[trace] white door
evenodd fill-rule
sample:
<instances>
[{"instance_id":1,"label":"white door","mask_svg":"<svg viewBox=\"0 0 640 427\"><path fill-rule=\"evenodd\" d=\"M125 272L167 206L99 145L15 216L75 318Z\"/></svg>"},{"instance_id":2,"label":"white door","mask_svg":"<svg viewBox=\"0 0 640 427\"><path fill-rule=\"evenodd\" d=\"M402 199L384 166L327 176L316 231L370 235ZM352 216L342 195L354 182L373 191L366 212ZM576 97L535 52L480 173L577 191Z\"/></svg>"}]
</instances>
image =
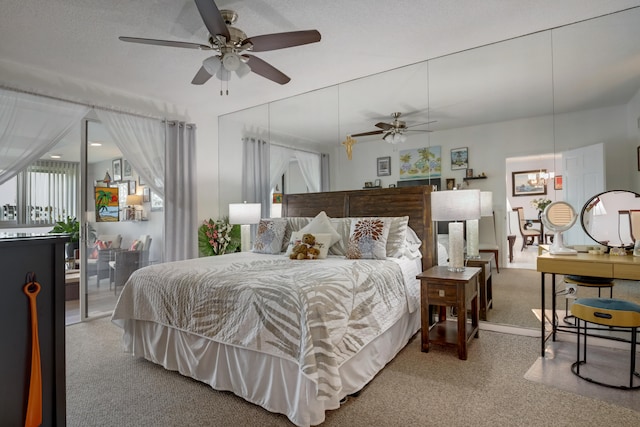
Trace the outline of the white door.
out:
<instances>
[{"instance_id":1,"label":"white door","mask_svg":"<svg viewBox=\"0 0 640 427\"><path fill-rule=\"evenodd\" d=\"M557 199L569 202L579 216L585 203L595 195L605 191L605 174L604 143L597 144L563 152L562 157L564 174L563 181L563 197ZM594 244L593 240L585 233L578 218L576 224L564 233L564 242L568 245L577 245Z\"/></svg>"}]
</instances>

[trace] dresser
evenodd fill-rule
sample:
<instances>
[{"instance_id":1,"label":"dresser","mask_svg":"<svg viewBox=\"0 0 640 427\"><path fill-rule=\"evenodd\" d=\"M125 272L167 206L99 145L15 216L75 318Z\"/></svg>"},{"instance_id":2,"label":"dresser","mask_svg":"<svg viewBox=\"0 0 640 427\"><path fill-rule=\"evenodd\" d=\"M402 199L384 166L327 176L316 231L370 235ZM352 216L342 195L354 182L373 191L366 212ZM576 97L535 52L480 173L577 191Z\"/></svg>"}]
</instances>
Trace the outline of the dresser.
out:
<instances>
[{"instance_id":1,"label":"dresser","mask_svg":"<svg viewBox=\"0 0 640 427\"><path fill-rule=\"evenodd\" d=\"M64 291L65 271L65 244L68 238L53 235L7 234L0 233L0 340L3 350L0 354L0 426L19 426L24 424L28 401L31 372L31 351L32 341L29 297L23 291L27 273L34 272L41 289L36 298L39 343L41 359L42 397L42 426L64 426L66 421L65 342L65 295Z\"/></svg>"}]
</instances>

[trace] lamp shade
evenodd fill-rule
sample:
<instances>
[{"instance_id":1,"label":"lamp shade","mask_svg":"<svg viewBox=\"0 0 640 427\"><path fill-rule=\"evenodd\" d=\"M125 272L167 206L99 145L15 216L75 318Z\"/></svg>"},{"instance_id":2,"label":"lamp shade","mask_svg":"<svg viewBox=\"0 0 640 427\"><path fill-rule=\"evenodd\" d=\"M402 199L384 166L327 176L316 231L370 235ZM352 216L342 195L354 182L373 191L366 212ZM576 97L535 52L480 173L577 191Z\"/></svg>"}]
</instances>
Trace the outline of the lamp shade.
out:
<instances>
[{"instance_id":1,"label":"lamp shade","mask_svg":"<svg viewBox=\"0 0 640 427\"><path fill-rule=\"evenodd\" d=\"M492 196L492 192L488 191L481 191L480 195L481 213L481 217L493 216Z\"/></svg>"},{"instance_id":2,"label":"lamp shade","mask_svg":"<svg viewBox=\"0 0 640 427\"><path fill-rule=\"evenodd\" d=\"M479 219L481 211L480 208L480 190L448 190L446 191L437 191L431 193L431 212L433 221L451 221L473 219Z\"/></svg>"},{"instance_id":3,"label":"lamp shade","mask_svg":"<svg viewBox=\"0 0 640 427\"><path fill-rule=\"evenodd\" d=\"M257 224L260 222L261 214L261 203L238 203L236 204L229 204L229 223L242 225Z\"/></svg>"},{"instance_id":4,"label":"lamp shade","mask_svg":"<svg viewBox=\"0 0 640 427\"><path fill-rule=\"evenodd\" d=\"M143 204L142 195L127 195L126 200L126 204L129 206L136 206L141 205Z\"/></svg>"}]
</instances>

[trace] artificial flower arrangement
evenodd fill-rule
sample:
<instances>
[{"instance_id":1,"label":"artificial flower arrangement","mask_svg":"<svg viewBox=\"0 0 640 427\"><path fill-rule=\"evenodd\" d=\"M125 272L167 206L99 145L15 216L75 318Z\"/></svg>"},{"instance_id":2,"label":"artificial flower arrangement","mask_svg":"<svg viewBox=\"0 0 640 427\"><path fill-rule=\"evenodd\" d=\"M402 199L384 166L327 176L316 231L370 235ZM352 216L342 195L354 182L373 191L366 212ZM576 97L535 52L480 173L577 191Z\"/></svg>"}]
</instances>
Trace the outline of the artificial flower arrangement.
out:
<instances>
[{"instance_id":1,"label":"artificial flower arrangement","mask_svg":"<svg viewBox=\"0 0 640 427\"><path fill-rule=\"evenodd\" d=\"M549 199L545 198L539 198L531 200L531 206L538 210L538 211L543 212L546 207L553 202Z\"/></svg>"},{"instance_id":2,"label":"artificial flower arrangement","mask_svg":"<svg viewBox=\"0 0 640 427\"><path fill-rule=\"evenodd\" d=\"M198 230L198 244L200 256L209 256L235 252L239 249L241 240L240 235L240 225L230 225L226 217L220 220L215 220L211 219L205 220Z\"/></svg>"}]
</instances>

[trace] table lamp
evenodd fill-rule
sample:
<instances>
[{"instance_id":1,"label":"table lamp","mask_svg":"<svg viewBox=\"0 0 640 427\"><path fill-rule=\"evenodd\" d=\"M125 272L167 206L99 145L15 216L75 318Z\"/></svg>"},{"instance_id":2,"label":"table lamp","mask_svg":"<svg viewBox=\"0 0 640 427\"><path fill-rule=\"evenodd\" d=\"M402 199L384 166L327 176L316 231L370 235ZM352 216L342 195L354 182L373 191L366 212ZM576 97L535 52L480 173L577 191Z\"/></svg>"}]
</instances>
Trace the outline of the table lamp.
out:
<instances>
[{"instance_id":1,"label":"table lamp","mask_svg":"<svg viewBox=\"0 0 640 427\"><path fill-rule=\"evenodd\" d=\"M142 208L143 200L142 195L137 195L133 194L126 196L126 203L128 207L133 211L129 214L127 219L134 220L140 220L142 215Z\"/></svg>"},{"instance_id":2,"label":"table lamp","mask_svg":"<svg viewBox=\"0 0 640 427\"><path fill-rule=\"evenodd\" d=\"M431 193L431 212L433 221L455 221L473 219L478 219L480 216L480 190L448 190L446 191L437 191ZM463 223L459 222L449 222L448 228L449 238L449 261L448 270L454 272L459 272L464 271L464 240Z\"/></svg>"},{"instance_id":3,"label":"table lamp","mask_svg":"<svg viewBox=\"0 0 640 427\"><path fill-rule=\"evenodd\" d=\"M479 219L468 219L466 222L467 253L467 259L480 259L479 250ZM487 217L493 215L492 198L492 192L486 191L480 191L480 217Z\"/></svg>"},{"instance_id":4,"label":"table lamp","mask_svg":"<svg viewBox=\"0 0 640 427\"><path fill-rule=\"evenodd\" d=\"M229 223L233 225L237 224L241 226L241 251L249 251L251 247L250 238L250 224L259 224L261 217L261 203L245 203L229 204Z\"/></svg>"}]
</instances>

